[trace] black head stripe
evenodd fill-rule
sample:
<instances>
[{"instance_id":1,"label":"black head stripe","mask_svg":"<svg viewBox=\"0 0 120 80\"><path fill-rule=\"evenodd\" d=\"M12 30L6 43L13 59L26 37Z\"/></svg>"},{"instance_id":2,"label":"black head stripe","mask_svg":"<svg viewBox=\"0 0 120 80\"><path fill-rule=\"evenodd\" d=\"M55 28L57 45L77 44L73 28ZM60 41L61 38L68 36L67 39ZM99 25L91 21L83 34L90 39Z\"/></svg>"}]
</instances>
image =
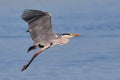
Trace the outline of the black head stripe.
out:
<instances>
[{"instance_id":1,"label":"black head stripe","mask_svg":"<svg viewBox=\"0 0 120 80\"><path fill-rule=\"evenodd\" d=\"M64 33L61 35L70 35L70 33Z\"/></svg>"}]
</instances>

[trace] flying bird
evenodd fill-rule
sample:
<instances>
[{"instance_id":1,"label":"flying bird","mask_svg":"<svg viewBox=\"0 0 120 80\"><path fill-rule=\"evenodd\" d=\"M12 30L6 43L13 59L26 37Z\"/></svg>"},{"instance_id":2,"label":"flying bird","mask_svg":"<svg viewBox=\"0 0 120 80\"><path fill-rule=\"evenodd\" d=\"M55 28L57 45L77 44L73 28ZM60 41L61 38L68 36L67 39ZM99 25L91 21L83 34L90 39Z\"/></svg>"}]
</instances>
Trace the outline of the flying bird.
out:
<instances>
[{"instance_id":1,"label":"flying bird","mask_svg":"<svg viewBox=\"0 0 120 80\"><path fill-rule=\"evenodd\" d=\"M53 46L58 45L63 45L68 43L70 38L77 36L80 36L80 34L76 34L64 33L62 34L54 33L52 27L51 19L51 15L50 13L38 10L24 10L21 16L24 21L28 23L29 27L27 31L28 32L30 33L31 37L34 42L34 44L33 45L29 47L28 52L34 49L41 48L41 49L34 54L31 59L27 64L22 67L21 71L23 71L27 69L31 63L35 58L36 57L45 50Z\"/></svg>"}]
</instances>

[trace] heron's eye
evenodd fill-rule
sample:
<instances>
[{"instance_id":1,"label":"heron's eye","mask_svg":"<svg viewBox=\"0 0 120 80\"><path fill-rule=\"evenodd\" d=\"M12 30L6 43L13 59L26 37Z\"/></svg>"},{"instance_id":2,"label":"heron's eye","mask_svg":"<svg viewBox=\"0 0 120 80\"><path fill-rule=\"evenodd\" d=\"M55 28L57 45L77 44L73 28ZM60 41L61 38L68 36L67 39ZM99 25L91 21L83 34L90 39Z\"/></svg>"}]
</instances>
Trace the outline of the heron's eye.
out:
<instances>
[{"instance_id":1,"label":"heron's eye","mask_svg":"<svg viewBox=\"0 0 120 80\"><path fill-rule=\"evenodd\" d=\"M66 33L61 34L64 35L70 35L72 34Z\"/></svg>"}]
</instances>

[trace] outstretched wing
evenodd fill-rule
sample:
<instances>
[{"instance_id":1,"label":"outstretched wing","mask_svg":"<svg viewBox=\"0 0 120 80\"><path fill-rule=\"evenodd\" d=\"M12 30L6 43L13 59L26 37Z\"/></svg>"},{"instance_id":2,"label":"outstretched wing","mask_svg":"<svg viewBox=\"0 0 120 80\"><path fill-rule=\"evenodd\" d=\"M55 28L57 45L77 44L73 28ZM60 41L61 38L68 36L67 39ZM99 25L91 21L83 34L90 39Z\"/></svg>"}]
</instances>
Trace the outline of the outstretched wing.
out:
<instances>
[{"instance_id":1,"label":"outstretched wing","mask_svg":"<svg viewBox=\"0 0 120 80\"><path fill-rule=\"evenodd\" d=\"M31 35L32 38L35 43L41 43L43 41L47 42L52 39L55 38L55 35L52 29L51 18L50 14L47 12L40 11L36 10L25 10L22 15L23 16L21 16L23 20L27 22L29 25L29 29L27 30Z\"/></svg>"}]
</instances>

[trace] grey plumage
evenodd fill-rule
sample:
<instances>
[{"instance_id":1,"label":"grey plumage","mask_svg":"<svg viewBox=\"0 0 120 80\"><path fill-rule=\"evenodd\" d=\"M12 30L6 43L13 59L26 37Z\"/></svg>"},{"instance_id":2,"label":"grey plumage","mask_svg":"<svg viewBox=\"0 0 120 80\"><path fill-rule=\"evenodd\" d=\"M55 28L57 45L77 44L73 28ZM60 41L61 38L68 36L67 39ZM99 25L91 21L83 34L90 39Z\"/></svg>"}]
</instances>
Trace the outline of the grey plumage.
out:
<instances>
[{"instance_id":1,"label":"grey plumage","mask_svg":"<svg viewBox=\"0 0 120 80\"><path fill-rule=\"evenodd\" d=\"M31 35L32 39L35 43L36 44L46 45L49 41L50 43L50 40L56 38L54 33L52 29L51 19L51 15L50 17L49 13L41 11L35 10L25 10L21 17L23 17L21 18L29 24L29 29L26 31L29 32Z\"/></svg>"}]
</instances>

